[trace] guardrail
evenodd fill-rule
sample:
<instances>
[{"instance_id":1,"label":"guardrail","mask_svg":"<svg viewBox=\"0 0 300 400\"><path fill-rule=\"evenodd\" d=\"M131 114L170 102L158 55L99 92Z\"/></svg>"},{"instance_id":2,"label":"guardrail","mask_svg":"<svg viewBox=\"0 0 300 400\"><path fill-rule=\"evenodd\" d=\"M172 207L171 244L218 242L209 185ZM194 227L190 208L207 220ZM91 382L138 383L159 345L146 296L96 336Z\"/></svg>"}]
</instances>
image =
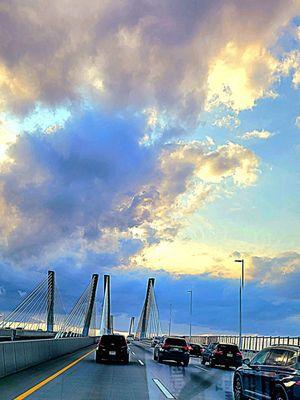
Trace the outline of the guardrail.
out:
<instances>
[{"instance_id":1,"label":"guardrail","mask_svg":"<svg viewBox=\"0 0 300 400\"><path fill-rule=\"evenodd\" d=\"M14 373L19 372L19 371L66 354L74 352L82 348L95 344L98 338L92 337L85 337L81 338L72 338L50 339L30 340L6 342L0 343L0 378Z\"/></svg>"},{"instance_id":2,"label":"guardrail","mask_svg":"<svg viewBox=\"0 0 300 400\"><path fill-rule=\"evenodd\" d=\"M247 336L242 336L242 342L241 351L259 351L266 347L274 345L283 345L283 344L300 346L300 336L249 336L245 335ZM220 336L192 336L191 341L199 344L206 345L213 342L219 342L239 345L239 336L228 336L222 335Z\"/></svg>"}]
</instances>

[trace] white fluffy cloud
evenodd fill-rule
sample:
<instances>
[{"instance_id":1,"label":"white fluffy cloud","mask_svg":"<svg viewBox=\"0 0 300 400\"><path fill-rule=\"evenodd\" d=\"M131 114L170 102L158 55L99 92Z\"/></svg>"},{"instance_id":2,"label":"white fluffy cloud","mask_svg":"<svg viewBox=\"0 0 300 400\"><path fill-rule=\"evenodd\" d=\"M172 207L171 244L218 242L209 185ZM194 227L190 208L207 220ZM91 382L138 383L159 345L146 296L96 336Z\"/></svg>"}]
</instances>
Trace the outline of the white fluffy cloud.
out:
<instances>
[{"instance_id":1,"label":"white fluffy cloud","mask_svg":"<svg viewBox=\"0 0 300 400\"><path fill-rule=\"evenodd\" d=\"M149 0L101 1L90 1L88 8L82 0L64 0L25 2L18 0L10 0L1 2L0 11L0 108L23 113L28 111L38 102L51 105L77 101L88 95L106 107L125 108L129 106L137 108L156 107L161 110L176 111L177 116L187 121L198 116L205 103L207 107L222 102L236 110L252 107L257 99L270 94L270 86L273 82L277 61L267 50L276 40L277 34L299 10L297 3L291 0L262 2L256 0L250 3L233 0L222 1L218 0L198 2L177 0L167 1Z\"/></svg>"},{"instance_id":2,"label":"white fluffy cloud","mask_svg":"<svg viewBox=\"0 0 300 400\"><path fill-rule=\"evenodd\" d=\"M246 140L253 139L261 139L265 140L268 139L274 135L274 134L266 130L255 130L246 132L242 135L242 139Z\"/></svg>"}]
</instances>

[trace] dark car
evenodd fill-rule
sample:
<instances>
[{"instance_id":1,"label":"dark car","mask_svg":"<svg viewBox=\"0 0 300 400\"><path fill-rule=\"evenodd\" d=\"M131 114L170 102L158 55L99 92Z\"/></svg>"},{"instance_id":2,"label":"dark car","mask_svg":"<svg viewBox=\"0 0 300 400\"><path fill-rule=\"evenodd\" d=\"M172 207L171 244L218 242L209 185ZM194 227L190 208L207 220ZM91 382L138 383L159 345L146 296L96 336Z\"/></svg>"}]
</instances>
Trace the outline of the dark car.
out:
<instances>
[{"instance_id":1,"label":"dark car","mask_svg":"<svg viewBox=\"0 0 300 400\"><path fill-rule=\"evenodd\" d=\"M160 363L164 361L175 361L179 364L183 364L184 366L188 366L189 362L189 347L185 339L176 337L166 337L163 342L156 345L154 349L154 359Z\"/></svg>"},{"instance_id":2,"label":"dark car","mask_svg":"<svg viewBox=\"0 0 300 400\"><path fill-rule=\"evenodd\" d=\"M242 354L239 349L237 345L221 343L211 343L204 350L202 354L202 364L206 364L206 362L209 362L210 366L213 367L216 365L223 365L227 368L232 367L238 367L242 365L242 358L243 360Z\"/></svg>"},{"instance_id":3,"label":"dark car","mask_svg":"<svg viewBox=\"0 0 300 400\"><path fill-rule=\"evenodd\" d=\"M103 335L100 340L98 347L96 351L96 363L100 363L104 361L118 361L124 364L128 364L129 360L129 354L127 344L124 336L115 334L110 335Z\"/></svg>"},{"instance_id":4,"label":"dark car","mask_svg":"<svg viewBox=\"0 0 300 400\"><path fill-rule=\"evenodd\" d=\"M190 349L189 351L191 356L199 357L201 356L203 351L204 351L204 349L201 345L192 343L190 345L189 343Z\"/></svg>"},{"instance_id":5,"label":"dark car","mask_svg":"<svg viewBox=\"0 0 300 400\"><path fill-rule=\"evenodd\" d=\"M255 355L252 360L246 359L241 367L236 370L234 374L233 384L234 396L235 400L250 399L280 400L300 400L300 346L287 346L274 346L264 349Z\"/></svg>"}]
</instances>

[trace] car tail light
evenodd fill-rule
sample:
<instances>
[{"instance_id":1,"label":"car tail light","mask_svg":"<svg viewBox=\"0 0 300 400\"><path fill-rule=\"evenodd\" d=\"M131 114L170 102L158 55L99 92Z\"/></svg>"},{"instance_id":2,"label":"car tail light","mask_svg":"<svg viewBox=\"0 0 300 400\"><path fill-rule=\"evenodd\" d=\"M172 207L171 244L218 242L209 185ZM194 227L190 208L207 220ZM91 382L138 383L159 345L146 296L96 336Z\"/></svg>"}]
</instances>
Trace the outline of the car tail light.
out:
<instances>
[{"instance_id":1,"label":"car tail light","mask_svg":"<svg viewBox=\"0 0 300 400\"><path fill-rule=\"evenodd\" d=\"M165 344L161 347L164 349L168 349L171 347L169 346L171 345Z\"/></svg>"},{"instance_id":2,"label":"car tail light","mask_svg":"<svg viewBox=\"0 0 300 400\"><path fill-rule=\"evenodd\" d=\"M300 381L296 381L295 384L295 385L300 386Z\"/></svg>"},{"instance_id":3,"label":"car tail light","mask_svg":"<svg viewBox=\"0 0 300 400\"><path fill-rule=\"evenodd\" d=\"M236 355L236 356L241 357L242 357L242 353L241 352L237 352Z\"/></svg>"},{"instance_id":4,"label":"car tail light","mask_svg":"<svg viewBox=\"0 0 300 400\"><path fill-rule=\"evenodd\" d=\"M215 350L214 353L215 355L219 356L223 355L223 351L219 350Z\"/></svg>"},{"instance_id":5,"label":"car tail light","mask_svg":"<svg viewBox=\"0 0 300 400\"><path fill-rule=\"evenodd\" d=\"M192 347L191 347L187 345L186 346L182 346L182 348L184 351L188 351L192 350Z\"/></svg>"}]
</instances>

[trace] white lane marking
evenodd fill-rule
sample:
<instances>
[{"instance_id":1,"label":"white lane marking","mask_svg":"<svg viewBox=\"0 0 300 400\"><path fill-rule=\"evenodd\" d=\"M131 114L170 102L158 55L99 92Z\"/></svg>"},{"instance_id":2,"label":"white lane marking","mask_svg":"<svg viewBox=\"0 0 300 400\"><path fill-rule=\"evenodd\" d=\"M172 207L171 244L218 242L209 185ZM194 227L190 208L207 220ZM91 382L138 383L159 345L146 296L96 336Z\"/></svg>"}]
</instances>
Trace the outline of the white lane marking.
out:
<instances>
[{"instance_id":1,"label":"white lane marking","mask_svg":"<svg viewBox=\"0 0 300 400\"><path fill-rule=\"evenodd\" d=\"M206 372L209 372L209 370L200 366L196 365L193 365L193 366Z\"/></svg>"},{"instance_id":2,"label":"white lane marking","mask_svg":"<svg viewBox=\"0 0 300 400\"><path fill-rule=\"evenodd\" d=\"M139 359L138 362L141 363L139 364L143 366L145 364Z\"/></svg>"},{"instance_id":3,"label":"white lane marking","mask_svg":"<svg viewBox=\"0 0 300 400\"><path fill-rule=\"evenodd\" d=\"M132 354L135 355L135 352L131 351Z\"/></svg>"},{"instance_id":4,"label":"white lane marking","mask_svg":"<svg viewBox=\"0 0 300 400\"><path fill-rule=\"evenodd\" d=\"M153 378L153 380L154 382L161 391L165 396L168 399L175 399L175 398L169 391L162 383L159 379Z\"/></svg>"}]
</instances>

